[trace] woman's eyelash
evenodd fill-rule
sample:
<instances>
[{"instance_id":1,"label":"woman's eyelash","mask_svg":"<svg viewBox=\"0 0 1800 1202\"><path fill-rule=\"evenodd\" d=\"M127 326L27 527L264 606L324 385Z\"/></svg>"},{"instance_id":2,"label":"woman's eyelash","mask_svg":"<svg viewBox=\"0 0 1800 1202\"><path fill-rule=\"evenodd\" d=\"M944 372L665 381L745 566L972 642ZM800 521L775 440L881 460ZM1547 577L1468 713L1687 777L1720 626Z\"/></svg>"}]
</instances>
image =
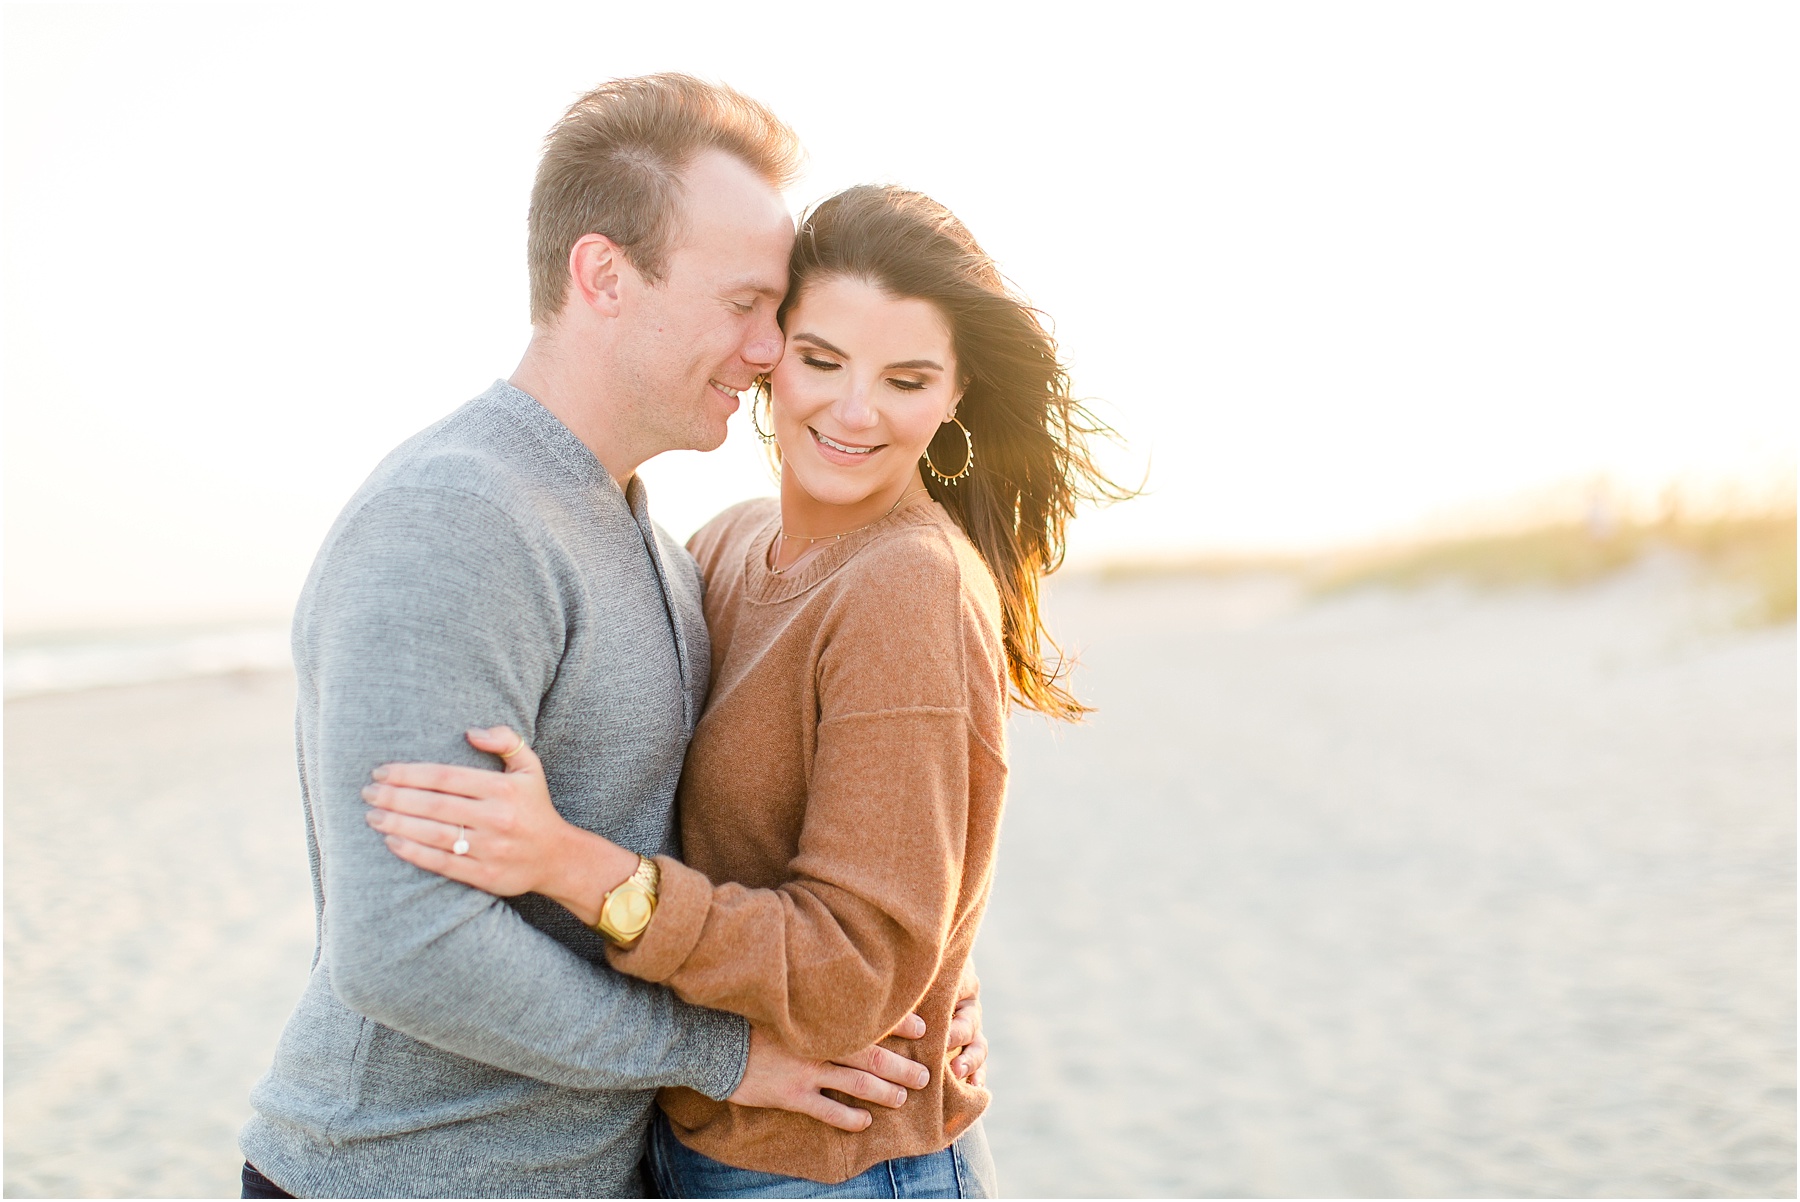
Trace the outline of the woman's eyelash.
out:
<instances>
[{"instance_id":1,"label":"woman's eyelash","mask_svg":"<svg viewBox=\"0 0 1800 1202\"><path fill-rule=\"evenodd\" d=\"M801 351L799 358L804 365L821 370L838 370L842 365L830 360L822 359ZM928 387L928 382L911 379L894 379L889 382L896 388L906 391L919 391Z\"/></svg>"}]
</instances>

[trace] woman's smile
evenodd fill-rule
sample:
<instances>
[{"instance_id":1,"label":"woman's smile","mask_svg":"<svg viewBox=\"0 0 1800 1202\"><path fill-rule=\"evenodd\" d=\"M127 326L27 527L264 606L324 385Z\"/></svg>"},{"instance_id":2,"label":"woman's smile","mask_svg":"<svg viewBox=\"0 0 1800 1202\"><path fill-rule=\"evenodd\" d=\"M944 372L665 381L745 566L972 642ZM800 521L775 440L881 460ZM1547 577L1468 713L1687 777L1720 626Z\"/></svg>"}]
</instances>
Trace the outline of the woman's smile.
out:
<instances>
[{"instance_id":1,"label":"woman's smile","mask_svg":"<svg viewBox=\"0 0 1800 1202\"><path fill-rule=\"evenodd\" d=\"M808 425L807 429L823 457L829 462L848 466L865 464L873 454L884 449L887 444L866 445L851 443L829 437L814 427Z\"/></svg>"}]
</instances>

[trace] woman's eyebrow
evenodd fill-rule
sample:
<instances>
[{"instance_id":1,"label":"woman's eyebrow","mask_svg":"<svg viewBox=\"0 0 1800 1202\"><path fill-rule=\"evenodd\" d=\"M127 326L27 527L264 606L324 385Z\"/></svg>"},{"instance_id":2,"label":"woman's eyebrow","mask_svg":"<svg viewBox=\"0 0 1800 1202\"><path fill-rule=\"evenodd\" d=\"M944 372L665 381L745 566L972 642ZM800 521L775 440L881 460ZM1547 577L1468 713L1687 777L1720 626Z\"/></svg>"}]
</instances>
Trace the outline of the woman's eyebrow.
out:
<instances>
[{"instance_id":1,"label":"woman's eyebrow","mask_svg":"<svg viewBox=\"0 0 1800 1202\"><path fill-rule=\"evenodd\" d=\"M915 359L889 364L887 370L906 369L930 369L940 371L944 370L941 365L934 361L926 359Z\"/></svg>"},{"instance_id":2,"label":"woman's eyebrow","mask_svg":"<svg viewBox=\"0 0 1800 1202\"><path fill-rule=\"evenodd\" d=\"M800 332L791 336L797 341L806 341L829 353L848 359L849 355L826 340L814 334L804 332Z\"/></svg>"}]
</instances>

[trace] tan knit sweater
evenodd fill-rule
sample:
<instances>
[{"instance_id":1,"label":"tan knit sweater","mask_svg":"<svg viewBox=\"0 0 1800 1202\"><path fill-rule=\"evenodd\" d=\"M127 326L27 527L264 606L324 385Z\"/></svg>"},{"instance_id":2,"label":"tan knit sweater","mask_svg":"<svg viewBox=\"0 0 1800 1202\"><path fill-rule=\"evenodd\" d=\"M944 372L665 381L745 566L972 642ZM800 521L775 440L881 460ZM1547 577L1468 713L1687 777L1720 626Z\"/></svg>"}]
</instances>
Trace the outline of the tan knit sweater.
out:
<instances>
[{"instance_id":1,"label":"tan knit sweater","mask_svg":"<svg viewBox=\"0 0 1800 1202\"><path fill-rule=\"evenodd\" d=\"M981 558L941 506L920 494L884 520L777 575L766 566L780 517L774 500L746 502L713 519L689 544L706 578L705 611L713 648L712 694L688 750L678 801L685 864L663 857L660 908L641 942L611 959L620 970L668 986L689 1002L739 1013L798 1052L827 1059L867 1047L915 1009L929 1026L921 1041L888 1040L885 1045L929 1067L933 1077L898 1110L869 1105L874 1121L864 1133L846 1134L794 1113L721 1104L687 1088L664 1089L659 1099L682 1143L730 1165L836 1184L885 1159L941 1151L983 1112L989 1095L948 1076L946 1027L990 887L1005 782L1004 731L1006 677L997 589Z\"/></svg>"}]
</instances>

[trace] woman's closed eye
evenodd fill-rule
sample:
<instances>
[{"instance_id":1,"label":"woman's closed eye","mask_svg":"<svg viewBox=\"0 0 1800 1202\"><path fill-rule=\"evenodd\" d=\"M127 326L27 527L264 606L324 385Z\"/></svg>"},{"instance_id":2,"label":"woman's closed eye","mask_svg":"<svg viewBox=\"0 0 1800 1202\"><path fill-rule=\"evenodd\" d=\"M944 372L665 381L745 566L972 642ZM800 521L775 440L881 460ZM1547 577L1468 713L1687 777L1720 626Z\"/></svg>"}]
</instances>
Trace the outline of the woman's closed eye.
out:
<instances>
[{"instance_id":1,"label":"woman's closed eye","mask_svg":"<svg viewBox=\"0 0 1800 1202\"><path fill-rule=\"evenodd\" d=\"M928 382L913 378L894 378L889 381L894 387L906 391L920 391L928 387Z\"/></svg>"},{"instance_id":2,"label":"woman's closed eye","mask_svg":"<svg viewBox=\"0 0 1800 1202\"><path fill-rule=\"evenodd\" d=\"M800 357L802 362L807 366L822 370L837 370L841 365L833 361L802 353Z\"/></svg>"}]
</instances>

